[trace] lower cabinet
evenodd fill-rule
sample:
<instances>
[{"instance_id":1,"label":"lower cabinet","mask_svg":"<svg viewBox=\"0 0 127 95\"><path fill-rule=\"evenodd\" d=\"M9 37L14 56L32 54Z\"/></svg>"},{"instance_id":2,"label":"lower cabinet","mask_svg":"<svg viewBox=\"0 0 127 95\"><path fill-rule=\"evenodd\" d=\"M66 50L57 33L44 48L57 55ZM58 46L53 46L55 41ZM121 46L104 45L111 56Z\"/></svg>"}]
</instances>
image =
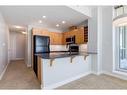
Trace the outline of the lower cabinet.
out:
<instances>
[{"instance_id":1,"label":"lower cabinet","mask_svg":"<svg viewBox=\"0 0 127 95\"><path fill-rule=\"evenodd\" d=\"M39 56L37 59L37 69L38 67L37 72L37 77L41 85L42 83L41 84L42 79L41 72L42 72L41 67L42 61L41 63L41 58Z\"/></svg>"}]
</instances>

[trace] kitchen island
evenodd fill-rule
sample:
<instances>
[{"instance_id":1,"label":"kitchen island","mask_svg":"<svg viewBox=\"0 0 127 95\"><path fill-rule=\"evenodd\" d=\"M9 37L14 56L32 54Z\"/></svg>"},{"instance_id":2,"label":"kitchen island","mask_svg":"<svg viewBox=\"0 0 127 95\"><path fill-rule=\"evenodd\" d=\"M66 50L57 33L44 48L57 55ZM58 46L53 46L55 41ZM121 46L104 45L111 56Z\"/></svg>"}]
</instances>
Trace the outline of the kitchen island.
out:
<instances>
[{"instance_id":1,"label":"kitchen island","mask_svg":"<svg viewBox=\"0 0 127 95\"><path fill-rule=\"evenodd\" d=\"M90 73L91 66L90 57L89 55L93 53L83 52L82 53L80 52L50 52L51 53L36 54L36 55L38 58L38 78L40 81L42 90L43 89L50 89L55 88L62 85L77 79L82 77Z\"/></svg>"}]
</instances>

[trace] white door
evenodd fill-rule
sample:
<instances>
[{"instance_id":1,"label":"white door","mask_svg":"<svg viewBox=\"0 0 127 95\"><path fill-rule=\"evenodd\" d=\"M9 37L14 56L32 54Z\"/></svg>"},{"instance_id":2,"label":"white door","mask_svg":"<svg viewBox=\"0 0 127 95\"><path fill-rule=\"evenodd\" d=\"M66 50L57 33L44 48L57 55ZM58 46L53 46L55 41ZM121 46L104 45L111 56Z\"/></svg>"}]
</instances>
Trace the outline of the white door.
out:
<instances>
[{"instance_id":1,"label":"white door","mask_svg":"<svg viewBox=\"0 0 127 95\"><path fill-rule=\"evenodd\" d=\"M9 49L10 53L9 56L10 54L10 60L24 59L25 57L25 35L19 32L10 32L10 51Z\"/></svg>"}]
</instances>

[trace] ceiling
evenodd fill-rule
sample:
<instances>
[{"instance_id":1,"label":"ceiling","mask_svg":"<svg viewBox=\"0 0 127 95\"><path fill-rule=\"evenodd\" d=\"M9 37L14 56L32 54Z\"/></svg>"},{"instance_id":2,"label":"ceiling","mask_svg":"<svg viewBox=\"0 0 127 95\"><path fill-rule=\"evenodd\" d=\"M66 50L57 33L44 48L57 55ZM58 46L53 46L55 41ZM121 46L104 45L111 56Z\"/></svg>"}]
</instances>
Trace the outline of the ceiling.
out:
<instances>
[{"instance_id":1,"label":"ceiling","mask_svg":"<svg viewBox=\"0 0 127 95\"><path fill-rule=\"evenodd\" d=\"M9 26L9 28L13 30L14 29L16 28L12 26L15 25L22 26L23 28L18 30L23 30L27 28L28 25L35 24L39 24L38 20L42 20L42 21L41 25L42 24L49 27L49 28L56 29L63 31L67 29L67 28L71 26L80 24L82 22L87 19L88 19L88 17L81 13L70 8L66 6L0 6L0 10L2 13L4 17L6 22ZM66 23L64 24L62 24L62 21L66 21ZM56 23L57 24L61 25L58 27L56 27ZM43 16L46 16L45 20L44 18L43 20Z\"/></svg>"}]
</instances>

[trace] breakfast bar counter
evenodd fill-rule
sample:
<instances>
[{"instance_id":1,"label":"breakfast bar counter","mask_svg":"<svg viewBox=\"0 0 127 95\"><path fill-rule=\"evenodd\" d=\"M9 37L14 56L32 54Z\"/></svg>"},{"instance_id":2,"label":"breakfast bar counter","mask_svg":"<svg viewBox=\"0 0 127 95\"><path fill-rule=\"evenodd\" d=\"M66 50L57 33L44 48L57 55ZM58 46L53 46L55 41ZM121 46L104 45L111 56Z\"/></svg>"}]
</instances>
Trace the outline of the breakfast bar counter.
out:
<instances>
[{"instance_id":1,"label":"breakfast bar counter","mask_svg":"<svg viewBox=\"0 0 127 95\"><path fill-rule=\"evenodd\" d=\"M35 54L35 55L44 59L48 59L61 58L68 57L81 56L88 56L90 54L98 54L95 52L75 52L61 51L53 51L49 53L41 53Z\"/></svg>"},{"instance_id":2,"label":"breakfast bar counter","mask_svg":"<svg viewBox=\"0 0 127 95\"><path fill-rule=\"evenodd\" d=\"M44 89L50 89L55 88L71 81L79 78L85 75L86 75L90 72L91 64L90 60L91 60L90 56L91 54L95 54L95 55L98 53L90 52L70 52L72 53L68 52L49 52L51 53L36 54L36 55L38 58L38 78L41 82L41 88Z\"/></svg>"}]
</instances>

